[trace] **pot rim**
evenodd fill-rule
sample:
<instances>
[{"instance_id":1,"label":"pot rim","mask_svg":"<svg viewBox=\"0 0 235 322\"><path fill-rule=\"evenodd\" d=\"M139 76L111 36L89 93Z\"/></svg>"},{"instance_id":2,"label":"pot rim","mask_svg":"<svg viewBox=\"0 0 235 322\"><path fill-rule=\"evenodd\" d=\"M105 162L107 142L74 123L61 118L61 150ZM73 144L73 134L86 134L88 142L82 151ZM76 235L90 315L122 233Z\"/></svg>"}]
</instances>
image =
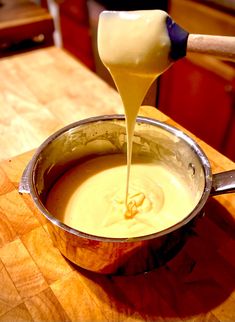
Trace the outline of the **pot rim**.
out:
<instances>
[{"instance_id":1,"label":"pot rim","mask_svg":"<svg viewBox=\"0 0 235 322\"><path fill-rule=\"evenodd\" d=\"M205 185L200 199L198 203L186 217L177 223L161 231L146 235L127 238L129 237L106 237L95 235L93 235L80 231L65 224L53 216L46 208L41 201L36 191L34 182L35 176L35 169L39 155L45 148L51 142L62 134L76 127L89 123L93 123L102 121L121 120L125 121L125 114L112 114L110 115L102 115L88 118L74 122L58 130L51 135L39 146L28 165L27 170L27 178L29 190L27 192L31 195L34 202L40 211L51 223L73 235L83 238L104 242L120 242L118 243L128 242L145 241L166 235L184 226L200 213L204 206L210 194L212 186L212 172L210 163L206 155L196 141L182 131L173 126L149 117L137 116L136 123L145 123L157 126L173 134L186 142L198 156L203 168L205 181Z\"/></svg>"}]
</instances>

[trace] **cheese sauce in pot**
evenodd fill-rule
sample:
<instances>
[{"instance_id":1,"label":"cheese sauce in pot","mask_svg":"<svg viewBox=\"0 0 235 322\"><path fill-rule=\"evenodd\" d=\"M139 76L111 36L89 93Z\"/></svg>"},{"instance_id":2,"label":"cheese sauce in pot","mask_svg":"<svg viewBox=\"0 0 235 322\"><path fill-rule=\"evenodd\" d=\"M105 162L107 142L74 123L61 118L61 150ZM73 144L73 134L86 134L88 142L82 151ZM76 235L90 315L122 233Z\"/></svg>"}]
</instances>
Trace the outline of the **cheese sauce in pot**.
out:
<instances>
[{"instance_id":1,"label":"cheese sauce in pot","mask_svg":"<svg viewBox=\"0 0 235 322\"><path fill-rule=\"evenodd\" d=\"M81 231L99 236L112 237L130 237L141 236L163 230L175 224L187 216L197 202L185 182L170 169L160 163L145 157L135 157L132 161L132 141L136 119L141 104L147 92L153 81L172 64L169 57L170 47L170 41L167 30L166 23L167 13L159 10L149 11L117 12L103 12L100 17L98 32L98 48L101 59L112 75L123 102L126 117L127 139L127 161L124 155L113 155L98 157L85 162L65 173L52 189L47 200L47 207L51 213L68 225Z\"/></svg>"}]
</instances>

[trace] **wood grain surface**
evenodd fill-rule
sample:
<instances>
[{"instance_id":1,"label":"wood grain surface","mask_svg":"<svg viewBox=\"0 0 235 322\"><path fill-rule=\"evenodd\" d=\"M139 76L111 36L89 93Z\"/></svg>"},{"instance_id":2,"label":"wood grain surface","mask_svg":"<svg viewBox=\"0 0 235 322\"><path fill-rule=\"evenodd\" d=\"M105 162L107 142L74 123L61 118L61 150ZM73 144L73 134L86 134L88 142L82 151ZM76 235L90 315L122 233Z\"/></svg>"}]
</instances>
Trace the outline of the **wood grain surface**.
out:
<instances>
[{"instance_id":1,"label":"wood grain surface","mask_svg":"<svg viewBox=\"0 0 235 322\"><path fill-rule=\"evenodd\" d=\"M99 275L79 269L66 260L53 245L47 231L47 226L44 219L35 208L29 196L17 193L18 184L23 170L34 152L29 152L14 158L1 162L0 169L0 321L147 321L233 321L235 317L235 258L234 254L235 238L235 201L234 194L220 196L209 199L205 209L206 215L198 221L192 234L181 251L169 262L163 267L148 273L135 276L105 276ZM234 168L234 164L201 142L199 142L203 147L210 158L214 171L228 170ZM149 108L141 108L141 114L159 119L171 124L176 124L159 111Z\"/></svg>"},{"instance_id":2,"label":"wood grain surface","mask_svg":"<svg viewBox=\"0 0 235 322\"><path fill-rule=\"evenodd\" d=\"M120 99L117 92L71 56L61 49L53 47L45 49L37 50L27 53L13 56L8 58L0 59L0 74L1 78L0 87L0 159L5 159L19 154L35 148L39 145L51 134L58 129L68 124L79 120L83 118L96 115L122 113L122 109Z\"/></svg>"},{"instance_id":3,"label":"wood grain surface","mask_svg":"<svg viewBox=\"0 0 235 322\"><path fill-rule=\"evenodd\" d=\"M217 196L209 199L205 208L205 216L197 221L192 233L181 251L170 261L165 266L147 273L134 276L105 276L85 271L68 262L53 245L48 233L46 222L36 208L28 195L21 195L17 191L22 172L33 155L33 151L0 162L0 321L201 321L235 321L235 258L234 254L235 244L235 194ZM60 101L59 88L65 88L63 84L54 84L57 90L52 86L50 76L44 79L43 74L48 72L46 66L42 66L42 72L37 66L37 71L44 81L36 84L40 87L41 96L34 91L32 86L30 91L23 86L25 91L20 97L20 91L16 88L15 106L24 105L20 99L22 96L23 102L32 102L32 110L39 103L43 112L50 96L54 97L49 100L50 107L61 108L61 118L66 118L69 123L71 118L75 118L98 114L106 106L107 113L118 107L118 98L115 92L111 90L94 75L81 66L75 70L74 62L69 60L68 66L54 65L53 73L56 74L65 67L65 81L71 85L66 88L68 97ZM209 158L214 172L234 169L235 164L201 141L196 139ZM180 127L172 120L152 107L142 107L139 113ZM74 106L74 117L66 114L66 104L71 96L75 97ZM43 126L48 127L48 133L54 129L49 121ZM46 52L42 63L52 58ZM73 78L76 73L76 83L70 82L67 78ZM32 83L30 71L28 72L28 84ZM28 66L33 66L34 62L26 59ZM53 64L56 64L56 51L52 50L55 55ZM89 109L94 104L97 108ZM44 52L39 52L42 58ZM80 106L80 115L77 110ZM59 120L57 126L61 124Z\"/></svg>"}]
</instances>

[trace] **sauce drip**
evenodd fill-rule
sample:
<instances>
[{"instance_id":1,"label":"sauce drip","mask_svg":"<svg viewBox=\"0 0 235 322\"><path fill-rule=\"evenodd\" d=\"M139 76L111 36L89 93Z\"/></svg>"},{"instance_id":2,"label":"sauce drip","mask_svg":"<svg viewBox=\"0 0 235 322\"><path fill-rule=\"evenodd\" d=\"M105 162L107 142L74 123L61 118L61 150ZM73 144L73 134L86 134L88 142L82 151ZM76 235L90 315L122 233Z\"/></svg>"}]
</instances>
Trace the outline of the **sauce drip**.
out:
<instances>
[{"instance_id":1,"label":"sauce drip","mask_svg":"<svg viewBox=\"0 0 235 322\"><path fill-rule=\"evenodd\" d=\"M125 216L129 218L134 216L138 211L138 204L129 198L129 187L132 153L132 142L137 114L147 92L154 80L169 67L171 63L169 58L170 48L170 41L166 25L167 12L159 10L139 10L141 11L119 12L103 12L100 16L98 30L98 49L100 57L102 61L109 71L115 83L123 102L126 120L127 138L127 165L126 194L125 198L126 208Z\"/></svg>"}]
</instances>

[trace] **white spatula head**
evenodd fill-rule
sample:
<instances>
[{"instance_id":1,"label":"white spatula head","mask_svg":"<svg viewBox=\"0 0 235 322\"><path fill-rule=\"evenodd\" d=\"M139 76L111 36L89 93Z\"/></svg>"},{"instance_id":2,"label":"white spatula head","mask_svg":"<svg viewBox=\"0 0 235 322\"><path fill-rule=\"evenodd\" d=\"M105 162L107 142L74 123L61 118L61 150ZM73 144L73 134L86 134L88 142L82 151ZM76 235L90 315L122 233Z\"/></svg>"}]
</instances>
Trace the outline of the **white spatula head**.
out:
<instances>
[{"instance_id":1,"label":"white spatula head","mask_svg":"<svg viewBox=\"0 0 235 322\"><path fill-rule=\"evenodd\" d=\"M105 11L100 14L98 28L98 51L101 59L106 67L111 68L127 68L137 73L147 73L160 74L170 66L174 59L178 59L182 54L182 49L180 55L176 54L172 55L172 45L170 36L174 35L174 42L177 37L173 31L175 30L175 25L167 13L161 10L142 10L138 11ZM178 48L174 45L173 49L178 50Z\"/></svg>"}]
</instances>

